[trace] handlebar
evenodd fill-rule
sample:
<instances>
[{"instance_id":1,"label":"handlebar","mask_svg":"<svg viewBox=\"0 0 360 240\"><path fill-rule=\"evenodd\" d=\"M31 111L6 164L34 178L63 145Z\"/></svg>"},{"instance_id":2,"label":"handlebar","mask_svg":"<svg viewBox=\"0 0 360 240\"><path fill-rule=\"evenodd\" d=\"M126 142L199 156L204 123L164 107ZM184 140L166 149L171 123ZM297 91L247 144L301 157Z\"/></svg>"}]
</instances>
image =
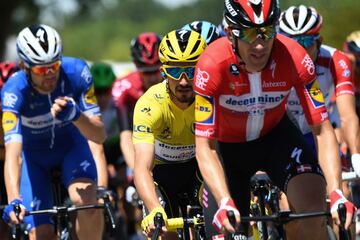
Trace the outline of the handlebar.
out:
<instances>
[{"instance_id":1,"label":"handlebar","mask_svg":"<svg viewBox=\"0 0 360 240\"><path fill-rule=\"evenodd\" d=\"M358 175L354 172L342 172L342 180L345 181L352 181L360 178L358 177L360 176L356 176Z\"/></svg>"},{"instance_id":2,"label":"handlebar","mask_svg":"<svg viewBox=\"0 0 360 240\"><path fill-rule=\"evenodd\" d=\"M338 205L338 213L340 221L339 230L339 240L351 240L351 234L350 230L346 230L345 228L346 216L346 206L342 203Z\"/></svg>"}]
</instances>

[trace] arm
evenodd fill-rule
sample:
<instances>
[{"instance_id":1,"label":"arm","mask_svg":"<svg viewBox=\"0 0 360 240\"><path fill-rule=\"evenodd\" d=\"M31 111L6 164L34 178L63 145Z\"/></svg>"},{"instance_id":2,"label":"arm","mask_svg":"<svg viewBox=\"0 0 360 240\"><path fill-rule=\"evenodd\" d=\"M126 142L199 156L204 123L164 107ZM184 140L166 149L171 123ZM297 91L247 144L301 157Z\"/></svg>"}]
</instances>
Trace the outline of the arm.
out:
<instances>
[{"instance_id":1,"label":"arm","mask_svg":"<svg viewBox=\"0 0 360 240\"><path fill-rule=\"evenodd\" d=\"M134 159L135 157L134 146L132 142L132 131L130 130L124 130L120 132L120 148L123 155L124 159L126 163L129 168L134 169Z\"/></svg>"},{"instance_id":2,"label":"arm","mask_svg":"<svg viewBox=\"0 0 360 240\"><path fill-rule=\"evenodd\" d=\"M336 100L336 104L339 112L341 123L341 127L343 134L344 139L352 154L356 153L360 153L360 147L359 142L360 138L359 121L355 111L355 96L348 94L337 96Z\"/></svg>"},{"instance_id":3,"label":"arm","mask_svg":"<svg viewBox=\"0 0 360 240\"><path fill-rule=\"evenodd\" d=\"M80 117L75 121L73 122L75 126L79 129L83 136L89 140L93 141L96 143L101 144L105 141L106 137L106 133L105 130L104 125L100 117L97 116L89 117L82 113L81 113Z\"/></svg>"},{"instance_id":4,"label":"arm","mask_svg":"<svg viewBox=\"0 0 360 240\"><path fill-rule=\"evenodd\" d=\"M151 171L152 171L154 155L155 150L153 144L144 143L134 144L135 149L134 182L139 195L149 212L155 208L161 206L156 193L155 186Z\"/></svg>"},{"instance_id":5,"label":"arm","mask_svg":"<svg viewBox=\"0 0 360 240\"><path fill-rule=\"evenodd\" d=\"M328 192L330 193L337 189L341 189L341 163L339 155L338 145L333 128L329 120L326 120L318 124L310 126L311 128L317 145L318 151L318 156L319 162L324 174L327 184Z\"/></svg>"},{"instance_id":6,"label":"arm","mask_svg":"<svg viewBox=\"0 0 360 240\"><path fill-rule=\"evenodd\" d=\"M64 97L60 97L55 100L51 108L51 113L53 117L58 119L62 121L72 121L74 125L78 128L82 135L87 139L95 142L101 144L105 141L106 137L105 128L100 116L92 116L90 117L83 113L72 98L66 96Z\"/></svg>"},{"instance_id":7,"label":"arm","mask_svg":"<svg viewBox=\"0 0 360 240\"><path fill-rule=\"evenodd\" d=\"M223 168L216 152L215 148L215 144L214 140L209 139L201 137L195 137L196 153L196 158L201 172L205 182L206 182L214 196L218 205L222 198L230 197L230 195L226 182ZM218 176L215 178L212 176Z\"/></svg>"},{"instance_id":8,"label":"arm","mask_svg":"<svg viewBox=\"0 0 360 240\"><path fill-rule=\"evenodd\" d=\"M108 186L108 179L107 168L107 164L104 151L103 145L101 144L96 143L90 140L88 140L89 146L95 161L96 167L97 169L98 181L97 185L103 187L107 188Z\"/></svg>"},{"instance_id":9,"label":"arm","mask_svg":"<svg viewBox=\"0 0 360 240\"><path fill-rule=\"evenodd\" d=\"M16 198L19 199L20 197L20 185L21 165L21 161L22 143L16 142L10 142L5 145L6 150L5 154L5 158L4 175L7 193L8 198L8 202L12 202L11 201Z\"/></svg>"}]
</instances>

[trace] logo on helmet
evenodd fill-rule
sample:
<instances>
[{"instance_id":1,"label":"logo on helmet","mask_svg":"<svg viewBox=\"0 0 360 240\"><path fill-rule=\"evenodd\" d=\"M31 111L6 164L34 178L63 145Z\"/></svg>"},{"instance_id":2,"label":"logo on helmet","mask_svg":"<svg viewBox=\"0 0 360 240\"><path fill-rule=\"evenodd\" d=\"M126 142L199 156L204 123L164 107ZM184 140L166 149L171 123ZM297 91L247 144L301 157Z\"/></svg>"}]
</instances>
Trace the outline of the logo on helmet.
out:
<instances>
[{"instance_id":1,"label":"logo on helmet","mask_svg":"<svg viewBox=\"0 0 360 240\"><path fill-rule=\"evenodd\" d=\"M230 3L229 0L225 0L225 5L227 9L231 15L232 17L233 15L233 17L237 15L237 13Z\"/></svg>"}]
</instances>

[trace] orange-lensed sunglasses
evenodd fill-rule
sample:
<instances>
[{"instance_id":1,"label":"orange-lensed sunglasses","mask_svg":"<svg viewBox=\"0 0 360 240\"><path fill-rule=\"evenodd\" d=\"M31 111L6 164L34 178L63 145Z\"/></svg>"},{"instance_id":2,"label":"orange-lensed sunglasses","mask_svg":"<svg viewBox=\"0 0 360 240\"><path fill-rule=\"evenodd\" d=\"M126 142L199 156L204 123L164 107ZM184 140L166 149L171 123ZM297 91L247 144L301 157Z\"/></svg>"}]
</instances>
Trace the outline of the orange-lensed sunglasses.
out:
<instances>
[{"instance_id":1,"label":"orange-lensed sunglasses","mask_svg":"<svg viewBox=\"0 0 360 240\"><path fill-rule=\"evenodd\" d=\"M44 75L48 73L50 69L53 73L57 71L58 71L61 65L61 61L60 60L50 65L44 66L32 66L31 69L32 73L36 74L37 75Z\"/></svg>"}]
</instances>

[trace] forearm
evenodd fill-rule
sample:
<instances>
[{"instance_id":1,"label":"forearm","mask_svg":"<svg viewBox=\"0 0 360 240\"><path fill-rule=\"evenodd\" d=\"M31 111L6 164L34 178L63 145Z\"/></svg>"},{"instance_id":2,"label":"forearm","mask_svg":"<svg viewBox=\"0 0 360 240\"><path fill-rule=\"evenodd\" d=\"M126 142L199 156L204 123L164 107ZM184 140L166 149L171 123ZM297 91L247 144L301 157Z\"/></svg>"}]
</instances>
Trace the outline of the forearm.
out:
<instances>
[{"instance_id":1,"label":"forearm","mask_svg":"<svg viewBox=\"0 0 360 240\"><path fill-rule=\"evenodd\" d=\"M134 169L134 161L135 157L134 146L132 142L132 132L129 130L125 130L120 133L120 148L122 152L124 159L126 163L129 168Z\"/></svg>"},{"instance_id":2,"label":"forearm","mask_svg":"<svg viewBox=\"0 0 360 240\"><path fill-rule=\"evenodd\" d=\"M96 117L97 118L93 117L90 118L83 113L82 112L80 116L77 120L73 122L74 124L79 130L86 139L90 140L99 144L101 144L105 141L106 137L106 134L104 126L100 118Z\"/></svg>"},{"instance_id":3,"label":"forearm","mask_svg":"<svg viewBox=\"0 0 360 240\"><path fill-rule=\"evenodd\" d=\"M12 154L11 155L11 151L7 151L9 152L6 152L6 158L4 166L4 175L8 201L9 202L16 198L20 198L20 186L21 166L21 162L20 155Z\"/></svg>"},{"instance_id":4,"label":"forearm","mask_svg":"<svg viewBox=\"0 0 360 240\"><path fill-rule=\"evenodd\" d=\"M97 170L98 182L97 181L98 186L101 186L107 188L108 186L108 181L107 164L103 146L102 144L98 144L94 142L89 140L88 143L95 161L96 166Z\"/></svg>"},{"instance_id":5,"label":"forearm","mask_svg":"<svg viewBox=\"0 0 360 240\"><path fill-rule=\"evenodd\" d=\"M224 171L220 161L216 152L214 149L206 148L198 148L197 146L196 152L196 156L200 170L204 180L218 203L225 197L231 197L226 183Z\"/></svg>"},{"instance_id":6,"label":"forearm","mask_svg":"<svg viewBox=\"0 0 360 240\"><path fill-rule=\"evenodd\" d=\"M341 128L343 133L343 137L349 149L352 154L356 153L360 153L360 139L359 122L358 117L355 115L349 115L351 116L342 117L341 120Z\"/></svg>"},{"instance_id":7,"label":"forearm","mask_svg":"<svg viewBox=\"0 0 360 240\"><path fill-rule=\"evenodd\" d=\"M134 173L134 182L138 193L148 211L150 211L156 207L157 207L161 206L157 196L154 181L152 176L150 170L144 167L139 167L135 166Z\"/></svg>"},{"instance_id":8,"label":"forearm","mask_svg":"<svg viewBox=\"0 0 360 240\"><path fill-rule=\"evenodd\" d=\"M315 137L318 147L318 156L319 162L324 174L327 184L328 192L331 192L336 189L341 189L341 163L339 155L339 150L337 141L333 130L331 125L329 121L325 121L327 122L322 123L324 128L327 128L327 130L318 131L316 130L314 131Z\"/></svg>"}]
</instances>

